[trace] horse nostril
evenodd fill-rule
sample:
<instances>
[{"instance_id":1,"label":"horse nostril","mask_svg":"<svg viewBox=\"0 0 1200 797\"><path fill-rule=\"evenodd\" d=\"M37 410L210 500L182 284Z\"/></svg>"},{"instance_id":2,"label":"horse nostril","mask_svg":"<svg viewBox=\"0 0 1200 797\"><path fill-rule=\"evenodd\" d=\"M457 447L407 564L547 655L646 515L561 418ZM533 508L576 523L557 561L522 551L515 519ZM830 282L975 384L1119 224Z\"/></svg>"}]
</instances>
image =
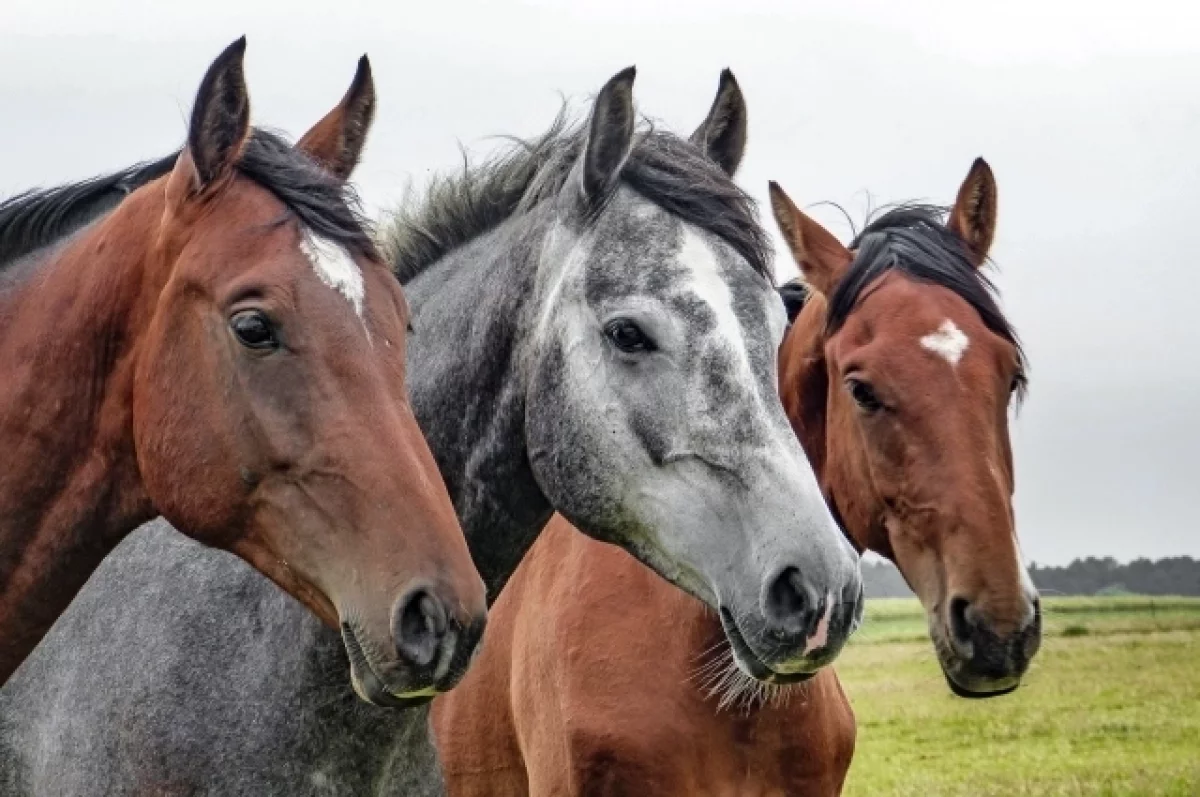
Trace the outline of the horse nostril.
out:
<instances>
[{"instance_id":1,"label":"horse nostril","mask_svg":"<svg viewBox=\"0 0 1200 797\"><path fill-rule=\"evenodd\" d=\"M446 611L441 601L425 590L417 590L401 600L394 615L393 626L394 643L400 657L413 665L424 669L434 662L448 627Z\"/></svg>"},{"instance_id":2,"label":"horse nostril","mask_svg":"<svg viewBox=\"0 0 1200 797\"><path fill-rule=\"evenodd\" d=\"M967 616L967 611L970 605L969 601L961 597L955 597L949 602L949 623L951 632L956 640L963 644L969 644L972 639L973 626Z\"/></svg>"},{"instance_id":3,"label":"horse nostril","mask_svg":"<svg viewBox=\"0 0 1200 797\"><path fill-rule=\"evenodd\" d=\"M786 567L775 579L768 588L764 607L766 617L776 634L791 636L798 635L806 632L810 616L815 608L799 570L795 567Z\"/></svg>"}]
</instances>

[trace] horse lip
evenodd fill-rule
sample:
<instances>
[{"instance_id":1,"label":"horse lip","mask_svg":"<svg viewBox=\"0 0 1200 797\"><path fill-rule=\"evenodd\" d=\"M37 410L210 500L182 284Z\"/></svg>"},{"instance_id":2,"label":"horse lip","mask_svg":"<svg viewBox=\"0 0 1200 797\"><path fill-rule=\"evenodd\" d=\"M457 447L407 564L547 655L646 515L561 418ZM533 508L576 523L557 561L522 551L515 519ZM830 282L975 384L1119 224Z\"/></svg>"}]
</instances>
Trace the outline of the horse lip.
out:
<instances>
[{"instance_id":1,"label":"horse lip","mask_svg":"<svg viewBox=\"0 0 1200 797\"><path fill-rule=\"evenodd\" d=\"M933 633L939 666L952 694L967 699L985 699L1010 694L1020 686L1022 679L1019 675L992 681L998 685L994 688L972 688L959 681L956 673L970 666L961 657L947 661L952 652L943 649L946 643L938 643L939 632L934 628ZM987 679L981 679L980 683L987 683Z\"/></svg>"},{"instance_id":2,"label":"horse lip","mask_svg":"<svg viewBox=\"0 0 1200 797\"><path fill-rule=\"evenodd\" d=\"M371 665L369 660L358 639L352 624L344 622L341 626L343 640L351 666L351 684L356 694L367 703L386 708L411 708L427 704L439 693L433 686L407 693L396 692L389 689Z\"/></svg>"},{"instance_id":3,"label":"horse lip","mask_svg":"<svg viewBox=\"0 0 1200 797\"><path fill-rule=\"evenodd\" d=\"M782 673L772 669L758 657L756 653L752 650L726 608L720 607L719 612L722 628L730 644L736 662L748 675L758 681L775 685L787 685L805 682L815 676L817 671Z\"/></svg>"}]
</instances>

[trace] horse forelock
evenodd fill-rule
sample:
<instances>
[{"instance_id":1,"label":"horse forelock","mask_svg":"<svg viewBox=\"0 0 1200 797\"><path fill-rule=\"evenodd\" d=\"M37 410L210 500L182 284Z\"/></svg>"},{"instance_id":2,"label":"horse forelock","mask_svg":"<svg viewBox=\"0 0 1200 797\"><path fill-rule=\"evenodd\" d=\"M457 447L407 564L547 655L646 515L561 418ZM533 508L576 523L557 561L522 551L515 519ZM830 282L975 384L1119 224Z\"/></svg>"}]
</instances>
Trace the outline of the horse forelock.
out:
<instances>
[{"instance_id":1,"label":"horse forelock","mask_svg":"<svg viewBox=\"0 0 1200 797\"><path fill-rule=\"evenodd\" d=\"M1019 366L1016 381L1016 396L1020 402L1027 389L1028 362L1018 335L998 303L996 287L970 255L966 243L945 225L948 209L932 205L910 203L888 207L869 221L851 245L856 257L828 300L825 332L832 335L842 326L872 285L887 272L897 271L916 281L948 289L972 307L987 328L1011 344L1015 350Z\"/></svg>"}]
</instances>

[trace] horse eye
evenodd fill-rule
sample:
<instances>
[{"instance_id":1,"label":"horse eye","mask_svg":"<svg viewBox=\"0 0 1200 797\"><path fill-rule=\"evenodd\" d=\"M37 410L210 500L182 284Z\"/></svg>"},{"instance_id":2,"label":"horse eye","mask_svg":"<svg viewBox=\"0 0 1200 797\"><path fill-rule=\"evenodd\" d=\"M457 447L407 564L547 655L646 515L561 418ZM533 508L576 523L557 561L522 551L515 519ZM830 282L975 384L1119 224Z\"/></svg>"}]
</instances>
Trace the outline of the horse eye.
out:
<instances>
[{"instance_id":1,"label":"horse eye","mask_svg":"<svg viewBox=\"0 0 1200 797\"><path fill-rule=\"evenodd\" d=\"M883 404L879 399L874 390L868 383L849 377L846 381L847 388L856 404L865 412L873 413L883 409Z\"/></svg>"},{"instance_id":2,"label":"horse eye","mask_svg":"<svg viewBox=\"0 0 1200 797\"><path fill-rule=\"evenodd\" d=\"M636 323L628 319L615 319L607 324L604 329L606 337L620 350L627 353L634 353L654 350L655 346Z\"/></svg>"},{"instance_id":3,"label":"horse eye","mask_svg":"<svg viewBox=\"0 0 1200 797\"><path fill-rule=\"evenodd\" d=\"M270 350L277 349L279 345L274 326L270 319L263 313L257 310L248 310L235 314L229 323L239 342L248 348L259 350Z\"/></svg>"}]
</instances>

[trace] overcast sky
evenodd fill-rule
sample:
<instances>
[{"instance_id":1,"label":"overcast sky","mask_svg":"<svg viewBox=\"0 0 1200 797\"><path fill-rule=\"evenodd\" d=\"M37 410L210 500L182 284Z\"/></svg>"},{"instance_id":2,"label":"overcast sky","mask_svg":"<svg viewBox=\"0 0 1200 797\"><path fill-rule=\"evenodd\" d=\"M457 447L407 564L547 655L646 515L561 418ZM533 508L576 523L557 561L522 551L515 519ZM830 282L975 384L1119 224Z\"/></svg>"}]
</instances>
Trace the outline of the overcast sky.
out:
<instances>
[{"instance_id":1,"label":"overcast sky","mask_svg":"<svg viewBox=\"0 0 1200 797\"><path fill-rule=\"evenodd\" d=\"M475 2L208 0L204 2L4 0L0 21L0 195L112 170L164 154L182 142L191 101L206 66L236 36L248 34L247 71L254 120L298 136L339 99L362 52L371 56L380 98L378 119L357 178L370 208L384 207L431 172L455 167L459 142L478 153L497 146L491 135L540 133L566 96L582 100L624 65L638 65L635 95L642 112L679 131L691 132L711 103L721 67L732 67L749 101L750 143L739 181L763 203L768 179L778 180L802 205L833 199L859 218L868 203L920 198L949 203L974 156L986 156L998 176L1001 220L994 253L1005 306L1027 344L1032 363L1032 394L1014 426L1019 529L1027 556L1059 564L1079 555L1145 556L1200 555L1200 526L1189 502L1198 492L1200 379L1194 312L1200 290L1200 264L1184 245L1200 214L1200 11L1186 3L1017 0L1002 3L758 0ZM812 212L844 239L849 231L835 210L817 206ZM777 260L781 278L795 271L784 254Z\"/></svg>"}]
</instances>

